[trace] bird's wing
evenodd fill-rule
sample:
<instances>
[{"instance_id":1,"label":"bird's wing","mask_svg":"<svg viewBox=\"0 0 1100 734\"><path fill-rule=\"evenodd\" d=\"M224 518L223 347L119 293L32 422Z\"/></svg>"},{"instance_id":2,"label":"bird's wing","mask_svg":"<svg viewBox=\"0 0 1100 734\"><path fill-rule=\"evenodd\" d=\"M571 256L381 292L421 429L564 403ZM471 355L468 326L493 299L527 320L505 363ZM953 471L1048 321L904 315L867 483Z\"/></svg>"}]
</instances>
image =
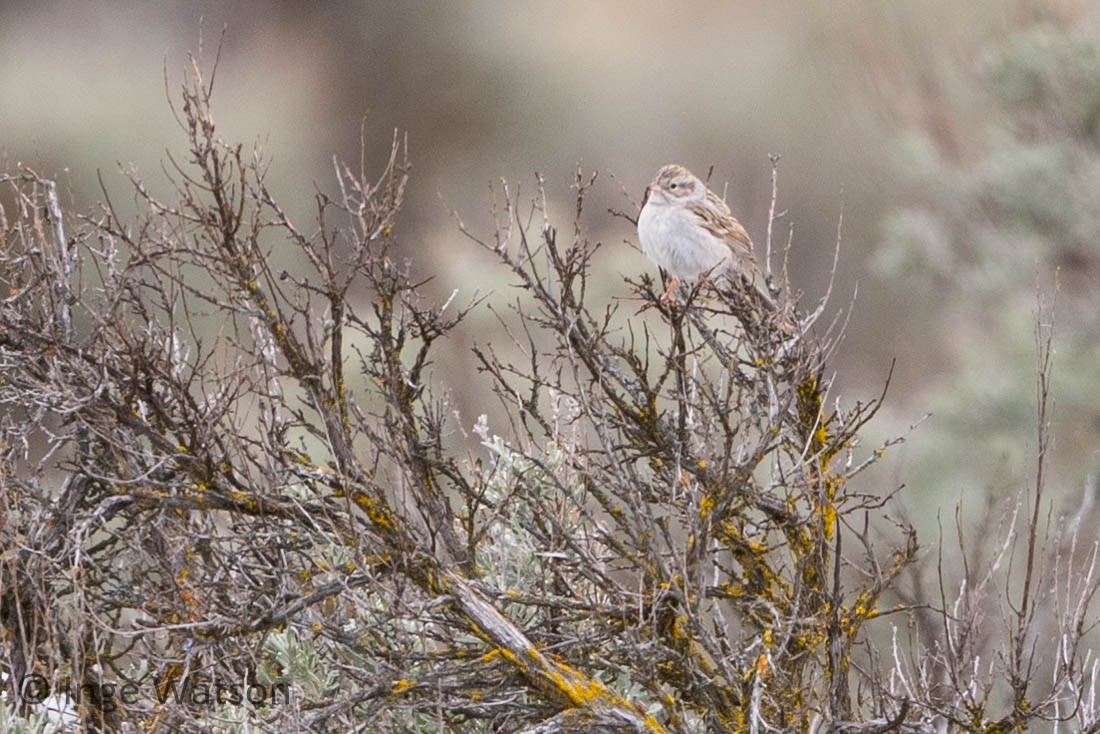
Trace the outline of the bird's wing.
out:
<instances>
[{"instance_id":1,"label":"bird's wing","mask_svg":"<svg viewBox=\"0 0 1100 734\"><path fill-rule=\"evenodd\" d=\"M707 203L695 202L688 205L689 209L698 216L703 227L717 238L726 243L737 259L755 267L755 259L752 241L746 230L730 212L726 204L712 192L707 191Z\"/></svg>"}]
</instances>

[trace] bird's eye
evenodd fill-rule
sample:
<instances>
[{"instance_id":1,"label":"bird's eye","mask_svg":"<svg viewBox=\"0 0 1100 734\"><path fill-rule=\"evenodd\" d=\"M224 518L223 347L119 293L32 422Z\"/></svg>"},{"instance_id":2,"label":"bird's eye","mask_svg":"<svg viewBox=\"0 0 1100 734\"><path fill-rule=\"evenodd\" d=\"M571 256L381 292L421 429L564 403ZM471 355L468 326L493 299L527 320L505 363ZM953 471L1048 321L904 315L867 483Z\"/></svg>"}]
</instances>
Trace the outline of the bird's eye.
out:
<instances>
[{"instance_id":1,"label":"bird's eye","mask_svg":"<svg viewBox=\"0 0 1100 734\"><path fill-rule=\"evenodd\" d=\"M672 182L670 185L670 189L676 189L678 186L679 185L675 182Z\"/></svg>"}]
</instances>

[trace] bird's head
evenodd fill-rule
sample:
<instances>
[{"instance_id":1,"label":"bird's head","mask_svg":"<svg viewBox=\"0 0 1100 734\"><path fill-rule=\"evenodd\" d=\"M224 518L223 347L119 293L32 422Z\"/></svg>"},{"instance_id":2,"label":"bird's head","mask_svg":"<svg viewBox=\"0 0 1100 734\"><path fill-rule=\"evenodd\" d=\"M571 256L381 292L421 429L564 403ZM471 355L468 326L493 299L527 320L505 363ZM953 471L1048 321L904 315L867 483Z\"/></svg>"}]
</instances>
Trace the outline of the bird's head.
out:
<instances>
[{"instance_id":1,"label":"bird's head","mask_svg":"<svg viewBox=\"0 0 1100 734\"><path fill-rule=\"evenodd\" d=\"M670 164L662 167L646 191L644 203L652 200L656 203L667 204L682 204L690 201L703 199L706 194L706 188L702 181L683 166Z\"/></svg>"}]
</instances>

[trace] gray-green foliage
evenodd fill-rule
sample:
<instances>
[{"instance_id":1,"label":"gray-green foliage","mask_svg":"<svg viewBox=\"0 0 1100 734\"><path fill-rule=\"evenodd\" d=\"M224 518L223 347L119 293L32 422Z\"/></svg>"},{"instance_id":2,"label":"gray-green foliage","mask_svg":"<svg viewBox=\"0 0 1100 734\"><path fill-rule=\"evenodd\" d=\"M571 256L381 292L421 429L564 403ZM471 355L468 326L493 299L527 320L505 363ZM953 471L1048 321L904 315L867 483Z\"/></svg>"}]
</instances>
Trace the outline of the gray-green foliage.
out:
<instances>
[{"instance_id":1,"label":"gray-green foliage","mask_svg":"<svg viewBox=\"0 0 1100 734\"><path fill-rule=\"evenodd\" d=\"M950 500L984 485L1000 493L1019 490L1034 444L1036 287L1051 301L1057 270L1055 400L1071 431L1089 423L1074 423L1100 411L1100 309L1096 308L1100 287L1100 38L1086 30L1041 26L1020 33L982 54L975 64L988 97L975 101L983 115L956 114L956 119L978 119L973 123L959 123L953 133L956 145L947 145L931 131L908 131L895 148L896 168L911 186L912 197L886 216L874 265L882 276L896 281L900 292L937 299L945 360L955 368L920 399L936 415L915 447L912 480ZM1082 486L1085 472L1095 471L1095 456L1062 457L1080 467L1078 476L1064 475L1070 491ZM1088 451L1087 441L1074 441L1076 451Z\"/></svg>"},{"instance_id":2,"label":"gray-green foliage","mask_svg":"<svg viewBox=\"0 0 1100 734\"><path fill-rule=\"evenodd\" d=\"M42 734L48 731L46 719L40 714L35 714L25 717L18 714L16 703L9 703L5 697L0 697L0 734Z\"/></svg>"},{"instance_id":3,"label":"gray-green foliage","mask_svg":"<svg viewBox=\"0 0 1100 734\"><path fill-rule=\"evenodd\" d=\"M265 651L271 655L283 673L279 676L266 666L257 671L258 678L262 684L290 683L297 687L312 700L318 700L324 697L335 683L335 675L330 671L326 671L326 664L322 659L322 655L313 642L300 638L293 628L271 633L265 645Z\"/></svg>"}]
</instances>

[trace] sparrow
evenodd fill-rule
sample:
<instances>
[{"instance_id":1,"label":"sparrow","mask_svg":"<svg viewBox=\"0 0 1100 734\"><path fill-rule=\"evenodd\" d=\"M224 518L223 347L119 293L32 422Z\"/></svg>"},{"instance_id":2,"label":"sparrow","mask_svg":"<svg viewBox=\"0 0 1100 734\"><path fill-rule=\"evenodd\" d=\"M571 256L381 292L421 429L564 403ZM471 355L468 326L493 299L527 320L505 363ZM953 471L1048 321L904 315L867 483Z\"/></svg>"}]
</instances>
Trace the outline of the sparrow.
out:
<instances>
[{"instance_id":1,"label":"sparrow","mask_svg":"<svg viewBox=\"0 0 1100 734\"><path fill-rule=\"evenodd\" d=\"M739 276L755 287L767 307L774 311L775 305L757 265L750 236L725 203L688 169L671 163L662 167L646 190L637 226L641 248L652 262L669 274L670 281L660 301L664 306L670 302L674 288L681 281L693 282L706 275L723 276L735 283Z\"/></svg>"}]
</instances>

